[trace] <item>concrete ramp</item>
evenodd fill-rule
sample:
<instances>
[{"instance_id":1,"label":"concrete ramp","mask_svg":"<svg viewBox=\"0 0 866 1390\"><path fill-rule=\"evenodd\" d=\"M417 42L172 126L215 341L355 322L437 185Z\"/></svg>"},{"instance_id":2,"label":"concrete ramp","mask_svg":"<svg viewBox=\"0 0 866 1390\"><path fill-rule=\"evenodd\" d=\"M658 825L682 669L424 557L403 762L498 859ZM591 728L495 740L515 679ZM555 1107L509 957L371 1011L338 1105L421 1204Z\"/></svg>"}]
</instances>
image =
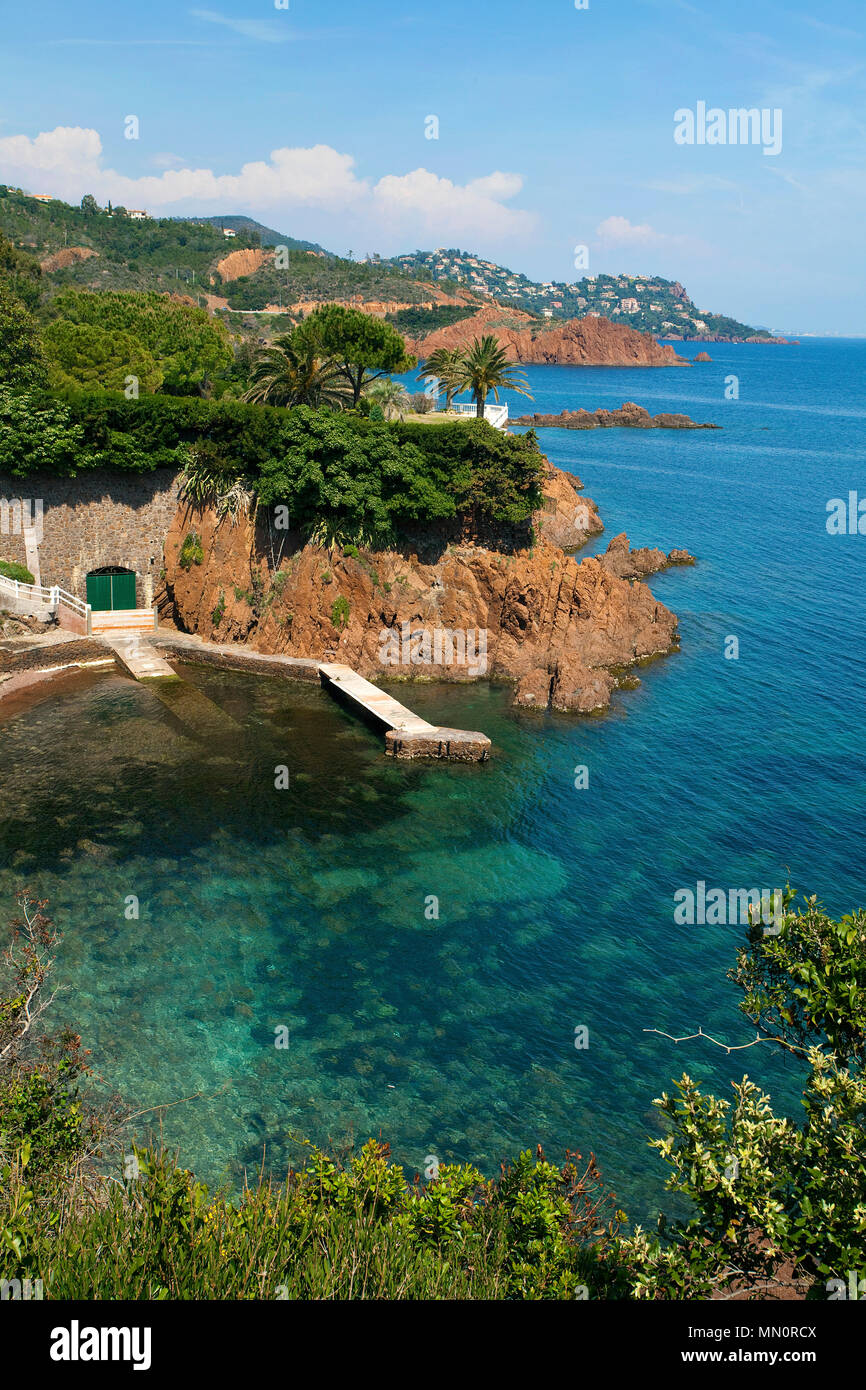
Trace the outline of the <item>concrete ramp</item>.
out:
<instances>
[{"instance_id":1,"label":"concrete ramp","mask_svg":"<svg viewBox=\"0 0 866 1390\"><path fill-rule=\"evenodd\" d=\"M139 637L107 633L103 635L105 643L114 651L117 661L125 671L137 681L147 683L164 706L184 727L184 732L198 740L212 744L230 737L234 742L242 734L241 727L214 702L188 681L183 680L178 674L155 649L152 643Z\"/></svg>"},{"instance_id":2,"label":"concrete ramp","mask_svg":"<svg viewBox=\"0 0 866 1390\"><path fill-rule=\"evenodd\" d=\"M174 674L174 681L161 680L153 682L151 688L168 712L181 722L186 733L206 745L211 751L230 740L234 746L245 735L242 727L218 705L195 686Z\"/></svg>"},{"instance_id":3,"label":"concrete ramp","mask_svg":"<svg viewBox=\"0 0 866 1390\"><path fill-rule=\"evenodd\" d=\"M180 677L173 669L156 651L151 643L142 640L141 637L122 635L110 631L103 633L104 642L115 652L118 662L126 672L136 680L166 680L179 681Z\"/></svg>"}]
</instances>

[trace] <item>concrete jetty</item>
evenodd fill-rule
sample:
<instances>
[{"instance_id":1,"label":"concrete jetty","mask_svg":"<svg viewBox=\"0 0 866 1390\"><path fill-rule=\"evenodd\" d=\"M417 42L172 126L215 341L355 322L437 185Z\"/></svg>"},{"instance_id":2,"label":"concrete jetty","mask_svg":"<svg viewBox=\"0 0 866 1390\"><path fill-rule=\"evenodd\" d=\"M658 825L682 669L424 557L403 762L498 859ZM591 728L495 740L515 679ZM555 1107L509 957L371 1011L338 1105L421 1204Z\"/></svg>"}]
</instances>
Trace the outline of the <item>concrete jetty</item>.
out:
<instances>
[{"instance_id":1,"label":"concrete jetty","mask_svg":"<svg viewBox=\"0 0 866 1390\"><path fill-rule=\"evenodd\" d=\"M481 733L436 726L421 718L344 664L326 662L319 665L319 672L325 687L345 698L348 703L386 729L385 752L390 756L403 759L432 758L470 762L487 761L491 746L490 738Z\"/></svg>"},{"instance_id":2,"label":"concrete jetty","mask_svg":"<svg viewBox=\"0 0 866 1390\"><path fill-rule=\"evenodd\" d=\"M407 733L428 735L435 731L435 726L416 715L345 664L327 662L320 664L319 669L324 685L337 689L350 702L359 707L389 729Z\"/></svg>"},{"instance_id":3,"label":"concrete jetty","mask_svg":"<svg viewBox=\"0 0 866 1390\"><path fill-rule=\"evenodd\" d=\"M421 718L344 664L252 651L238 644L207 643L194 635L162 630L148 639L162 654L173 660L182 660L234 670L275 675L318 683L385 731L385 754L401 759L431 758L467 762L484 762L489 758L492 741L483 733L436 726Z\"/></svg>"}]
</instances>

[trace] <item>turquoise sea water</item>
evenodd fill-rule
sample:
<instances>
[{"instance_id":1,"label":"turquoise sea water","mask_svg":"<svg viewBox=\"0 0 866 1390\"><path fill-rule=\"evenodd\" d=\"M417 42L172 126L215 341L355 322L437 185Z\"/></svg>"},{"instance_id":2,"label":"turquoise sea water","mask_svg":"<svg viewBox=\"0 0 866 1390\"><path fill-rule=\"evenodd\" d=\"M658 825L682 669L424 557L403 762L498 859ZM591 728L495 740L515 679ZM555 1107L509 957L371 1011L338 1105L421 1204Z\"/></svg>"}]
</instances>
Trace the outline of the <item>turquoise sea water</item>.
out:
<instances>
[{"instance_id":1,"label":"turquoise sea water","mask_svg":"<svg viewBox=\"0 0 866 1390\"><path fill-rule=\"evenodd\" d=\"M729 1056L704 1042L675 1044L647 1029L683 1034L703 1029L738 1044L752 1036L726 976L742 929L674 924L673 893L700 880L725 889L798 885L839 913L864 903L866 764L862 734L866 673L865 537L827 535L826 501L866 487L866 342L806 341L798 348L711 344L712 363L687 370L530 369L536 409L613 406L627 399L723 424L722 432L541 431L548 456L581 476L611 535L626 529L633 545L688 546L700 564L654 577L652 591L681 617L682 651L641 671L642 683L600 720L512 712L504 688L398 687L420 715L490 733L497 753L488 767L391 765L379 739L315 688L188 667L187 677L223 710L226 729L200 738L148 690L110 674L75 677L62 698L41 699L1 725L0 902L11 915L13 887L24 882L45 898L64 933L56 973L66 988L57 1010L82 1033L98 1074L136 1110L193 1098L161 1112L163 1135L206 1179L236 1178L263 1157L278 1170L299 1153L295 1135L323 1143L382 1134L413 1171L430 1155L474 1161L489 1172L520 1147L592 1150L629 1214L643 1220L662 1202L663 1166L645 1145L660 1130L650 1102L684 1070L721 1092L746 1070L770 1088L778 1108L796 1110L797 1074L761 1047ZM740 400L724 400L724 378L738 375ZM274 789L276 765L290 768L289 790ZM574 789L575 766L589 767L589 789ZM723 657L729 635L739 637L739 660ZM123 915L129 894L139 898L139 920ZM439 920L424 917L429 894L439 898ZM589 1028L589 1048L574 1048L578 1026ZM289 1048L274 1048L277 1027L288 1028Z\"/></svg>"}]
</instances>

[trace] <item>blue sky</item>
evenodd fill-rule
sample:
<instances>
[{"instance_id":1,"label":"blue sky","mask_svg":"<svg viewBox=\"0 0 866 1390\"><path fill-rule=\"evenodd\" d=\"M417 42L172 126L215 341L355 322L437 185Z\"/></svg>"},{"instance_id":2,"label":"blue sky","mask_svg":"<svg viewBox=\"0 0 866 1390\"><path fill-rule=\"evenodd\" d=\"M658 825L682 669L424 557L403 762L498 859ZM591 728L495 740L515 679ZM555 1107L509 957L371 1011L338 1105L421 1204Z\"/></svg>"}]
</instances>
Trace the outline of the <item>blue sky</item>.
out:
<instances>
[{"instance_id":1,"label":"blue sky","mask_svg":"<svg viewBox=\"0 0 866 1390\"><path fill-rule=\"evenodd\" d=\"M579 11L572 0L456 0L371 6L316 0L203 0L199 6L156 0L128 7L109 0L44 1L6 14L0 64L0 179L77 201L84 192L160 214L241 212L345 254L458 245L541 279L575 279L574 246L589 246L589 272L659 273L683 282L700 307L780 329L866 334L863 247L866 207L866 11L861 0L840 0L818 8L756 0L713 5L682 0L592 0ZM676 144L674 112L708 107L782 110L782 149L768 156L759 144ZM125 139L125 117L138 117L138 139ZM425 138L429 115L438 117L438 139Z\"/></svg>"}]
</instances>

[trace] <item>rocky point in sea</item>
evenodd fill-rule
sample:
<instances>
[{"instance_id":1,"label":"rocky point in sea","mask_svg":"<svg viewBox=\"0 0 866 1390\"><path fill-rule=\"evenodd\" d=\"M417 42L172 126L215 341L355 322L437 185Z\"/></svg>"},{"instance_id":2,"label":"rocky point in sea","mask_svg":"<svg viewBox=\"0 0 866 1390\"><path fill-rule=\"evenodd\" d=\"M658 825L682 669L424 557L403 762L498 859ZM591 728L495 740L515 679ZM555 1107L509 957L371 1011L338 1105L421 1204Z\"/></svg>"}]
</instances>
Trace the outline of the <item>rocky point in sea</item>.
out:
<instances>
[{"instance_id":1,"label":"rocky point in sea","mask_svg":"<svg viewBox=\"0 0 866 1390\"><path fill-rule=\"evenodd\" d=\"M685 414L662 412L653 416L643 407L629 400L616 410L599 409L591 412L583 408L575 410L566 409L558 414L546 414L536 413L510 419L510 424L535 427L555 427L571 429L613 428L620 427L647 429L655 428L672 429L721 429L717 424L695 422Z\"/></svg>"},{"instance_id":2,"label":"rocky point in sea","mask_svg":"<svg viewBox=\"0 0 866 1390\"><path fill-rule=\"evenodd\" d=\"M210 641L246 643L256 651L344 663L371 680L404 676L457 680L477 679L481 671L466 664L396 667L390 662L387 635L396 631L417 634L456 633L484 635L484 677L513 684L515 705L589 713L606 709L630 667L678 648L677 616L656 599L641 577L667 565L691 562L685 551L630 550L626 536L617 536L603 555L578 559L573 553L604 529L596 507L575 476L547 462L542 505L530 526L494 533L428 527L392 550L328 549L290 532L275 570L266 517L221 519L213 508L180 503L165 544L165 588L158 598L161 619ZM201 540L203 563L184 568L179 563L181 546L192 529Z\"/></svg>"}]
</instances>

